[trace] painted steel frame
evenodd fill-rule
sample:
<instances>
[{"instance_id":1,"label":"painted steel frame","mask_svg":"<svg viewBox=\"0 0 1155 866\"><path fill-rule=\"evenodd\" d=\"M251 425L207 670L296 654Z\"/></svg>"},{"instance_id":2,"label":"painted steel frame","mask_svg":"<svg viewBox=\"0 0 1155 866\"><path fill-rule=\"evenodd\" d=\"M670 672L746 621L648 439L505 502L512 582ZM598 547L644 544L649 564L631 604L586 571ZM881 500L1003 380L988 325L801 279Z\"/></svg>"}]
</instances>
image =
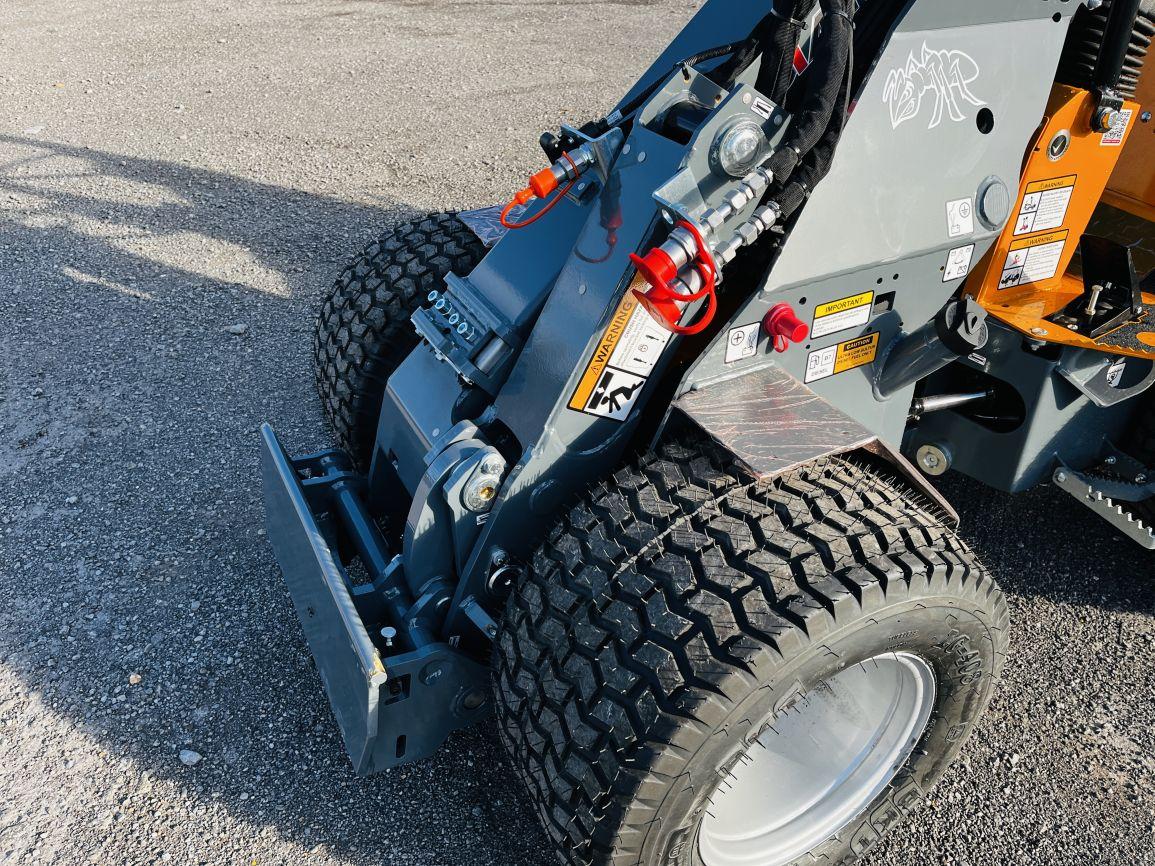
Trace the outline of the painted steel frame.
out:
<instances>
[{"instance_id":1,"label":"painted steel frame","mask_svg":"<svg viewBox=\"0 0 1155 866\"><path fill-rule=\"evenodd\" d=\"M572 410L567 404L635 274L627 256L663 237L666 216L653 193L685 165L706 173L704 152L636 123L602 181L578 187L548 218L523 230L501 235L476 270L450 288L482 297L517 349L483 401L426 341L415 350L389 381L369 478L358 478L338 453L290 459L268 427L263 431L263 462L270 537L358 772L380 770L431 753L450 732L485 713L487 659L510 569L525 565L560 507L681 415L733 450L764 477L826 454L868 450L894 464L933 499L938 496L900 456L914 386L880 401L872 390L874 372L895 340L934 317L963 282L943 276L951 251L972 244L975 262L993 245L1003 222L977 219L963 236L951 238L947 202L977 199L993 180L1017 189L1023 153L1044 107L1075 4L1035 0L911 0L900 15L858 99L829 174L792 224L781 255L757 286L728 287L726 320L706 340L674 340L661 356L628 417L619 421ZM730 329L759 323L773 304L788 303L811 318L818 307L870 291L869 318L780 354L761 336L749 357L726 361ZM709 0L621 102L625 103L694 52L745 37L764 10L747 0ZM504 461L499 495L490 511L477 515L460 506L460 490L487 457ZM815 380L811 359L835 346L864 338L878 347L870 363ZM919 66L964 58L977 70L973 78L932 91L901 91ZM386 540L376 522L384 514L408 514L403 540ZM357 555L369 581L355 586L346 565ZM994 116L993 131L975 120L980 111ZM719 95L720 110L741 110ZM753 68L739 83L751 85Z\"/></svg>"}]
</instances>

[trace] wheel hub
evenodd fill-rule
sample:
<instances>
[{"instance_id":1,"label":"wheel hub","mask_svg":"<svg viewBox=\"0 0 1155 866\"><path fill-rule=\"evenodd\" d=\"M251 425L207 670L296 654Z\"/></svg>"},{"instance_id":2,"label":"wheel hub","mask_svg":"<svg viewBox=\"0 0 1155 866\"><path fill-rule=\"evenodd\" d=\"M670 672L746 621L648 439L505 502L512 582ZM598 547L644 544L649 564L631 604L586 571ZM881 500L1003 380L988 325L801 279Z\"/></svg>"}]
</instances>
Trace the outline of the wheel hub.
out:
<instances>
[{"instance_id":1,"label":"wheel hub","mask_svg":"<svg viewBox=\"0 0 1155 866\"><path fill-rule=\"evenodd\" d=\"M928 662L910 653L885 653L837 673L780 714L741 758L713 795L699 833L699 853L705 866L781 866L808 852L850 824L883 791L906 762L926 728L935 702L935 676Z\"/></svg>"}]
</instances>

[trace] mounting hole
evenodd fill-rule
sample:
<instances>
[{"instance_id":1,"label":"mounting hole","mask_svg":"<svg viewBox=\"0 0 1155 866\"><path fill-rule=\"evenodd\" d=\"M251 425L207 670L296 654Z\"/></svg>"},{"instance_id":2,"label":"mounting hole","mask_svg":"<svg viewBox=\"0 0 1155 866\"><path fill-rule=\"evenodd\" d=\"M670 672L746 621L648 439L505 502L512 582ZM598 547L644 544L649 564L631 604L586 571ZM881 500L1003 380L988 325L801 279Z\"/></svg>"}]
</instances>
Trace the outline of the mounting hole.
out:
<instances>
[{"instance_id":1,"label":"mounting hole","mask_svg":"<svg viewBox=\"0 0 1155 866\"><path fill-rule=\"evenodd\" d=\"M988 108L984 108L979 111L976 121L977 125L980 132L985 135L989 135L994 130L995 124L995 117L993 112Z\"/></svg>"},{"instance_id":2,"label":"mounting hole","mask_svg":"<svg viewBox=\"0 0 1155 866\"><path fill-rule=\"evenodd\" d=\"M1062 19L1062 13L1056 13L1052 16L1052 20L1056 23L1061 23Z\"/></svg>"},{"instance_id":3,"label":"mounting hole","mask_svg":"<svg viewBox=\"0 0 1155 866\"><path fill-rule=\"evenodd\" d=\"M800 306L801 305L806 305L808 300L807 297L802 297L799 301Z\"/></svg>"}]
</instances>

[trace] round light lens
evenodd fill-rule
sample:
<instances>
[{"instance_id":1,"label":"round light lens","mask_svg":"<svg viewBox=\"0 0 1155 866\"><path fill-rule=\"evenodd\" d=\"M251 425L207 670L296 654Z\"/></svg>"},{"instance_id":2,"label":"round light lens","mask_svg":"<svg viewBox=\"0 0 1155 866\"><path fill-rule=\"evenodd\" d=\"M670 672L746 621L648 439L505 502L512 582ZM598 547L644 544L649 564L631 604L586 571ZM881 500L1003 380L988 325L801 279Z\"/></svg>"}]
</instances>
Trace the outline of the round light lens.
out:
<instances>
[{"instance_id":1,"label":"round light lens","mask_svg":"<svg viewBox=\"0 0 1155 866\"><path fill-rule=\"evenodd\" d=\"M766 138L760 126L755 123L748 121L733 126L723 132L718 138L716 146L716 156L718 164L727 174L736 177L743 177L754 169L766 143Z\"/></svg>"}]
</instances>

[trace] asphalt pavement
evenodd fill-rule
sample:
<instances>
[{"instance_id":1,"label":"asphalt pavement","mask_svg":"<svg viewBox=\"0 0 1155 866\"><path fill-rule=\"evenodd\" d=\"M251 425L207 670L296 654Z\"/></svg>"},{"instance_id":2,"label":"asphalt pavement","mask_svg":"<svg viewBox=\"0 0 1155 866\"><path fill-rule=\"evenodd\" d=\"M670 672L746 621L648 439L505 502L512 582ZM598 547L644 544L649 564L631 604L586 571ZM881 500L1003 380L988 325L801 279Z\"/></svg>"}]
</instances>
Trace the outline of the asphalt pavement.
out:
<instances>
[{"instance_id":1,"label":"asphalt pavement","mask_svg":"<svg viewBox=\"0 0 1155 866\"><path fill-rule=\"evenodd\" d=\"M345 0L116 0L5 0L0 24L0 864L415 864L541 866L554 862L488 725L458 735L432 760L364 780L353 775L261 527L257 427L267 419L297 452L330 443L311 385L309 342L318 297L345 260L390 224L424 210L504 201L540 163L539 131L602 114L695 8L687 2L349 2ZM1013 498L952 478L944 486L964 517L963 532L1003 581L1013 612L1013 655L991 711L946 782L871 861L876 866L1155 863L1155 563L1052 488Z\"/></svg>"}]
</instances>

